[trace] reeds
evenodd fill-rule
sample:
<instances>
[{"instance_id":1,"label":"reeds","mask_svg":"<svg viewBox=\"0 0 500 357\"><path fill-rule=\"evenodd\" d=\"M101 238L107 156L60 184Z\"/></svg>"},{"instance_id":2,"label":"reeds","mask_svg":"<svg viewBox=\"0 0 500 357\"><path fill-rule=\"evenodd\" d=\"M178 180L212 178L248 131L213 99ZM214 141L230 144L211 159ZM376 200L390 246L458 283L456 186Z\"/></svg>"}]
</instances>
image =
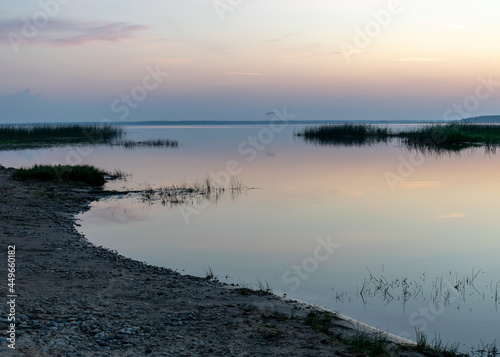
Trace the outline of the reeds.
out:
<instances>
[{"instance_id":1,"label":"reeds","mask_svg":"<svg viewBox=\"0 0 500 357\"><path fill-rule=\"evenodd\" d=\"M73 145L100 145L121 146L128 149L132 149L145 147L166 148L176 148L179 144L177 141L168 139L151 139L142 141L124 140L125 133L123 129L119 127L111 125L83 124L46 124L44 125L0 125L0 150L35 148L56 146Z\"/></svg>"},{"instance_id":2,"label":"reeds","mask_svg":"<svg viewBox=\"0 0 500 357\"><path fill-rule=\"evenodd\" d=\"M458 342L454 343L448 343L444 344L442 339L440 335L436 334L435 335L434 339L429 342L427 336L424 332L419 329L416 329L416 336L417 350L421 351L427 354L432 355L447 357L466 357L470 355L459 352L460 345Z\"/></svg>"},{"instance_id":3,"label":"reeds","mask_svg":"<svg viewBox=\"0 0 500 357\"><path fill-rule=\"evenodd\" d=\"M430 153L458 152L464 149L482 146L489 152L494 152L500 144L500 125L490 124L479 124L460 122L453 122L442 124L430 124L407 130L395 131L388 128L369 124L357 124L323 125L306 128L294 135L302 138L306 141L322 145L345 146L354 146L371 145L379 143L385 143L392 139L398 139L402 146Z\"/></svg>"},{"instance_id":4,"label":"reeds","mask_svg":"<svg viewBox=\"0 0 500 357\"><path fill-rule=\"evenodd\" d=\"M373 357L386 356L390 356L389 345L390 343L386 335L382 333L368 334L357 330L352 338L347 340L347 343L356 351L361 353L365 356Z\"/></svg>"},{"instance_id":5,"label":"reeds","mask_svg":"<svg viewBox=\"0 0 500 357\"><path fill-rule=\"evenodd\" d=\"M370 145L382 142L387 142L391 137L391 131L386 127L380 127L368 124L355 124L345 123L347 124L335 125L323 125L305 128L304 130L295 134L296 136L301 137L306 141L323 145L336 145L353 146Z\"/></svg>"},{"instance_id":6,"label":"reeds","mask_svg":"<svg viewBox=\"0 0 500 357\"><path fill-rule=\"evenodd\" d=\"M142 200L150 204L158 201L163 205L176 205L196 202L200 200L205 200L213 204L217 203L224 193L230 193L233 199L242 194L248 187L244 186L239 178L234 176L231 177L227 186L223 186L207 175L206 177L191 184L184 182L164 187L154 190L148 184L142 194Z\"/></svg>"},{"instance_id":7,"label":"reeds","mask_svg":"<svg viewBox=\"0 0 500 357\"><path fill-rule=\"evenodd\" d=\"M52 144L85 143L96 144L109 143L122 137L124 133L122 128L108 125L61 124L50 125L45 125L22 126L16 125L4 125L0 126L0 141L3 145L12 144Z\"/></svg>"}]
</instances>

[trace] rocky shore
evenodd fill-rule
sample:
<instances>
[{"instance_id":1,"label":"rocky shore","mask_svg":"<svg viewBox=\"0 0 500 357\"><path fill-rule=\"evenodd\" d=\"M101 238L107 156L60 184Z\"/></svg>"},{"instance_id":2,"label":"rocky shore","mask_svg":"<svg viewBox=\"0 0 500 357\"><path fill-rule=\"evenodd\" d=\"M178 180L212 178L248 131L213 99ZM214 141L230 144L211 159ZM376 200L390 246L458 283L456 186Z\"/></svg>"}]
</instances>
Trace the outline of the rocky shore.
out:
<instances>
[{"instance_id":1,"label":"rocky shore","mask_svg":"<svg viewBox=\"0 0 500 357\"><path fill-rule=\"evenodd\" d=\"M13 181L10 177L12 169L0 168L0 235L2 294L4 301L0 310L0 356L273 356L362 356L367 354L349 343L357 333L356 324L330 314L325 325L322 313L310 315L314 308L308 305L283 299L261 292L230 286L208 279L181 275L169 269L151 266L119 255L115 252L91 244L75 230L75 215L88 208L89 203L102 197L103 192L57 184ZM412 348L388 342L386 350L396 356L421 356ZM15 285L8 286L8 257L15 258ZM14 344L8 333L13 315L15 324Z\"/></svg>"}]
</instances>

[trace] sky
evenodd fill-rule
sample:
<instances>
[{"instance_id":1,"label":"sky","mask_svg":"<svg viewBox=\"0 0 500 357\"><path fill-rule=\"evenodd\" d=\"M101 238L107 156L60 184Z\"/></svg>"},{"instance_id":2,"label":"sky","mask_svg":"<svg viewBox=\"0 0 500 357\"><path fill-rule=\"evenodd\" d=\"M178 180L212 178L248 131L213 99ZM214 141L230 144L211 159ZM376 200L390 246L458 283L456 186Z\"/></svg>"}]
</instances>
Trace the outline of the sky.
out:
<instances>
[{"instance_id":1,"label":"sky","mask_svg":"<svg viewBox=\"0 0 500 357\"><path fill-rule=\"evenodd\" d=\"M376 0L103 0L2 0L0 4L0 123L69 121L210 120L265 120L268 112L285 106L299 120L450 120L475 116L500 114L500 47L498 43L500 2L493 0Z\"/></svg>"}]
</instances>

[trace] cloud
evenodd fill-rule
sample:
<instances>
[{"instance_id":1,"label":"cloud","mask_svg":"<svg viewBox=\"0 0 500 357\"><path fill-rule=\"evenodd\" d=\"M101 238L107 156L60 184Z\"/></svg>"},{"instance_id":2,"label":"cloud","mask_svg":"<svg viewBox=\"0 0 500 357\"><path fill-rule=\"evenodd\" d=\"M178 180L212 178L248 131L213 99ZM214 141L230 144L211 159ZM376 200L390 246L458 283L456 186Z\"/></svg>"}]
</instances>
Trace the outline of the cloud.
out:
<instances>
[{"instance_id":1,"label":"cloud","mask_svg":"<svg viewBox=\"0 0 500 357\"><path fill-rule=\"evenodd\" d=\"M452 214L448 214L437 216L436 217L436 218L441 219L458 218L464 217L466 215L463 213L450 213Z\"/></svg>"},{"instance_id":2,"label":"cloud","mask_svg":"<svg viewBox=\"0 0 500 357\"><path fill-rule=\"evenodd\" d=\"M0 20L0 44L11 44L10 37L14 34L22 38L28 43L48 44L58 46L77 46L99 41L114 42L135 37L137 32L144 30L148 27L141 25L130 24L123 22L105 22L99 21L81 22L65 20L51 20L46 26L38 28L33 25L29 26L22 21L14 20Z\"/></svg>"}]
</instances>

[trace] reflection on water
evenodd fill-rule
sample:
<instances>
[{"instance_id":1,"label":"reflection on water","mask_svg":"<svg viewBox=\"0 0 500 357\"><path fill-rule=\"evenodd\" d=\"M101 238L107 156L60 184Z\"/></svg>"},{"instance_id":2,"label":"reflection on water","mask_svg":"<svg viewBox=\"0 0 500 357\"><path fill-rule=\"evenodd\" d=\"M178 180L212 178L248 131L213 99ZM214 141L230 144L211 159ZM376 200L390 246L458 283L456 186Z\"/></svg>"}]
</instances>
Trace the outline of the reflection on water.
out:
<instances>
[{"instance_id":1,"label":"reflection on water","mask_svg":"<svg viewBox=\"0 0 500 357\"><path fill-rule=\"evenodd\" d=\"M354 146L359 147L368 147L380 145L386 145L395 144L402 148L404 148L426 156L441 156L458 155L462 153L471 153L477 150L482 150L485 154L492 155L496 154L497 145L484 143L482 144L467 142L449 144L443 143L437 144L433 141L429 140L411 140L407 138L395 138L389 135L366 135L362 136L346 135L342 135L330 137L326 136L308 136L296 131L293 135L306 143L321 146L325 146L335 148L350 147Z\"/></svg>"},{"instance_id":2,"label":"reflection on water","mask_svg":"<svg viewBox=\"0 0 500 357\"><path fill-rule=\"evenodd\" d=\"M460 151L459 155L430 155L410 150L394 141L370 146L333 147L310 145L292 136L300 127L289 126L269 140L254 148L256 155L244 155L237 148L247 149L262 128L258 126L232 127L185 127L131 128L129 134L135 141L161 136L178 140L182 144L175 151L150 148L131 151L119 148L95 148L82 163L133 174L127 181L108 184L110 189L144 189L149 184L154 191L183 182L194 182L208 173L215 177L225 171L229 162L239 164L238 176L247 186L260 188L243 193L236 202L228 195L222 195L216 203L190 208L187 222L181 206L146 205L136 197L130 196L93 203L91 210L81 215L81 231L94 243L115 249L125 255L202 277L209 266L222 281L250 285L267 281L273 290L323 306L397 334L415 339L415 327L432 337L437 332L446 341L459 341L468 346L494 342L500 326L497 295L500 273L498 203L500 196L500 157L477 149ZM0 162L5 166L24 166L34 163L65 162L70 152L57 149L12 153L0 153Z\"/></svg>"}]
</instances>

